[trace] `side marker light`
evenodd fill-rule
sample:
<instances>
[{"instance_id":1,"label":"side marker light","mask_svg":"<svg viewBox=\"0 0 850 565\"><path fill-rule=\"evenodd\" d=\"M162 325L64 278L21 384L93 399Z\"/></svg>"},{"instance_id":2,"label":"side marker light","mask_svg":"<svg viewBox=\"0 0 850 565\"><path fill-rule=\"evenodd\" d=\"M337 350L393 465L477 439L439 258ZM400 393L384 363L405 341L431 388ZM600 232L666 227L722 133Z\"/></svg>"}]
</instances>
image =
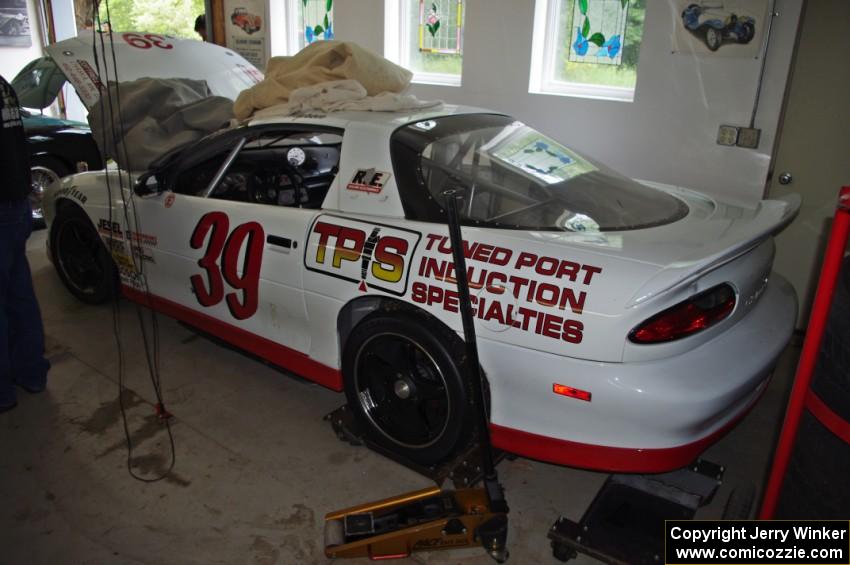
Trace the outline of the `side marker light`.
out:
<instances>
[{"instance_id":1,"label":"side marker light","mask_svg":"<svg viewBox=\"0 0 850 565\"><path fill-rule=\"evenodd\" d=\"M556 383L553 383L553 392L556 394L578 399L583 401L590 402L592 397L591 392L578 389L568 386Z\"/></svg>"}]
</instances>

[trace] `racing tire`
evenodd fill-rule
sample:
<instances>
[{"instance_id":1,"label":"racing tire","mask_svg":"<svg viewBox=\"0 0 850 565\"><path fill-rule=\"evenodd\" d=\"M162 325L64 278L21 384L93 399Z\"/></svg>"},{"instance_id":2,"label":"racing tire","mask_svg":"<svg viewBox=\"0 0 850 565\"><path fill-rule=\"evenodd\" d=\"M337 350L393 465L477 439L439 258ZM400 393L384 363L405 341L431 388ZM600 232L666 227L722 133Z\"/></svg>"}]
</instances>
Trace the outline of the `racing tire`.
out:
<instances>
[{"instance_id":1,"label":"racing tire","mask_svg":"<svg viewBox=\"0 0 850 565\"><path fill-rule=\"evenodd\" d=\"M811 385L812 391L834 412L843 420L850 422L850 258L845 258L842 264L836 286Z\"/></svg>"},{"instance_id":2,"label":"racing tire","mask_svg":"<svg viewBox=\"0 0 850 565\"><path fill-rule=\"evenodd\" d=\"M832 432L808 410L804 409L776 510L775 518L812 519L842 519L850 506L850 489L836 486L844 484L850 471L850 444ZM842 264L811 384L811 391L840 419L850 423L850 258L845 257Z\"/></svg>"},{"instance_id":3,"label":"racing tire","mask_svg":"<svg viewBox=\"0 0 850 565\"><path fill-rule=\"evenodd\" d=\"M720 31L710 26L706 26L704 33L704 39L705 43L709 50L714 51L718 50L722 43L722 39Z\"/></svg>"},{"instance_id":4,"label":"racing tire","mask_svg":"<svg viewBox=\"0 0 850 565\"><path fill-rule=\"evenodd\" d=\"M55 158L44 156L36 157L31 160L31 189L29 198L32 211L33 223L34 228L41 228L45 227L43 204L44 192L51 183L57 181L70 173L70 172L64 164Z\"/></svg>"},{"instance_id":5,"label":"racing tire","mask_svg":"<svg viewBox=\"0 0 850 565\"><path fill-rule=\"evenodd\" d=\"M845 488L847 477L850 472L850 445L829 430L806 409L802 414L796 440L788 464L774 515L774 519L817 520L846 520L847 510L850 506L850 489Z\"/></svg>"},{"instance_id":6,"label":"racing tire","mask_svg":"<svg viewBox=\"0 0 850 565\"><path fill-rule=\"evenodd\" d=\"M464 344L454 332L428 316L411 312L379 312L369 316L351 332L343 352L342 367L346 397L362 425L366 439L404 458L419 464L432 465L443 461L469 442L473 425L474 413L470 404L471 394L464 362Z\"/></svg>"},{"instance_id":7,"label":"racing tire","mask_svg":"<svg viewBox=\"0 0 850 565\"><path fill-rule=\"evenodd\" d=\"M77 205L68 205L60 209L51 226L50 237L53 261L62 283L80 301L90 304L103 304L117 296L119 279L117 268L109 252L86 214Z\"/></svg>"}]
</instances>

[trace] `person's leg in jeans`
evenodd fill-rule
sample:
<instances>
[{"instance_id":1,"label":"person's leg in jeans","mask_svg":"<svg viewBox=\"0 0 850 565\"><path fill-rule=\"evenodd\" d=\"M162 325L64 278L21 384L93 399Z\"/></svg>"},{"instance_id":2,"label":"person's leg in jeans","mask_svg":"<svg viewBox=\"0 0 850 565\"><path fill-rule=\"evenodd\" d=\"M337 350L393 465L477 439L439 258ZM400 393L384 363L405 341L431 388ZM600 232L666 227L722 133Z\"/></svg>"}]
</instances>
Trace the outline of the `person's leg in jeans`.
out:
<instances>
[{"instance_id":1,"label":"person's leg in jeans","mask_svg":"<svg viewBox=\"0 0 850 565\"><path fill-rule=\"evenodd\" d=\"M31 211L27 199L14 203L0 203L0 410L14 407L16 399L14 382L31 392L38 392L44 389L49 362L44 358L44 338L42 321L32 282L31 274L26 257L26 241L32 229Z\"/></svg>"},{"instance_id":2,"label":"person's leg in jeans","mask_svg":"<svg viewBox=\"0 0 850 565\"><path fill-rule=\"evenodd\" d=\"M9 323L9 346L11 350L10 361L12 369L12 380L30 392L41 392L47 383L47 371L51 365L44 357L44 326L41 320L41 314L32 284L32 275L26 253L26 242L32 230L32 214L27 206L23 226L21 243L9 280Z\"/></svg>"},{"instance_id":3,"label":"person's leg in jeans","mask_svg":"<svg viewBox=\"0 0 850 565\"><path fill-rule=\"evenodd\" d=\"M10 357L12 380L30 392L39 392L45 388L49 363L44 357L44 333L41 314L33 286L31 273L26 256L26 242L32 230L31 211L27 201L21 208L21 219L20 228L16 238L16 249L9 279L9 286L7 294L9 301L7 305Z\"/></svg>"},{"instance_id":4,"label":"person's leg in jeans","mask_svg":"<svg viewBox=\"0 0 850 565\"><path fill-rule=\"evenodd\" d=\"M9 293L12 268L15 261L15 250L17 246L17 235L19 219L10 203L0 201L0 411L14 407L16 403L16 397L11 370L11 355L9 339L10 332L8 311L10 304L10 298Z\"/></svg>"}]
</instances>

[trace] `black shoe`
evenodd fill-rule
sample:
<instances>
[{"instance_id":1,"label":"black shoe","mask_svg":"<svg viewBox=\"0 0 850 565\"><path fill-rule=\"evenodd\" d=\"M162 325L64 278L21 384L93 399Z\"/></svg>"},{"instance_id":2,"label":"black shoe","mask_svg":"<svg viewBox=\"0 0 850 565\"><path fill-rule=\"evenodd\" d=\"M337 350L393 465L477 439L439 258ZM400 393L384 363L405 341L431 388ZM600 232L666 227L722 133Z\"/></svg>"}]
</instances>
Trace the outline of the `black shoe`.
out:
<instances>
[{"instance_id":1,"label":"black shoe","mask_svg":"<svg viewBox=\"0 0 850 565\"><path fill-rule=\"evenodd\" d=\"M25 384L16 382L18 386L27 392L31 394L37 394L42 392L46 389L46 385L42 385L39 387L34 387L26 385Z\"/></svg>"},{"instance_id":2,"label":"black shoe","mask_svg":"<svg viewBox=\"0 0 850 565\"><path fill-rule=\"evenodd\" d=\"M14 401L13 400L12 404L6 405L0 405L0 414L10 411L16 407L18 402Z\"/></svg>"}]
</instances>

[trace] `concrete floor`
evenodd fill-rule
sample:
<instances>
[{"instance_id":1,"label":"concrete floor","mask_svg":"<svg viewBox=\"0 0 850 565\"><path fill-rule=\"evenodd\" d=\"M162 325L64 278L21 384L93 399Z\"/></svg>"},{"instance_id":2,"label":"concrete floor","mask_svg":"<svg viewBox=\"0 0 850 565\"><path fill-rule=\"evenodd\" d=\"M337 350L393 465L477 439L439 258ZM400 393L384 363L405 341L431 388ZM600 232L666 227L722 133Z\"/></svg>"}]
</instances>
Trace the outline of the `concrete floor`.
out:
<instances>
[{"instance_id":1,"label":"concrete floor","mask_svg":"<svg viewBox=\"0 0 850 565\"><path fill-rule=\"evenodd\" d=\"M44 254L45 231L39 231L29 240L30 260L44 319L52 368L47 391L37 396L20 392L18 408L0 417L0 564L77 563L202 563L310 564L331 562L323 556L322 525L325 512L427 486L428 480L367 450L341 443L321 417L342 403L343 396L290 376L198 336L172 320L159 317L162 388L168 408L175 416L172 427L177 463L165 480L149 484L131 479L118 401L118 360L111 307L84 306L66 292ZM521 459L503 462L498 469L510 504L510 564L555 563L545 534L560 513L577 521L607 476ZM726 479L712 504L702 509L697 517L718 518L733 486L750 482L761 484L799 349L792 346L785 352L774 380L760 403L738 428L708 451L705 457L727 465ZM153 412L154 395L142 353L136 309L122 301L119 327L123 346L128 423L133 443L133 470L148 478L166 471L170 459L169 438ZM489 564L493 562L479 549L417 554L401 563ZM581 556L577 563L594 563L593 559Z\"/></svg>"}]
</instances>

